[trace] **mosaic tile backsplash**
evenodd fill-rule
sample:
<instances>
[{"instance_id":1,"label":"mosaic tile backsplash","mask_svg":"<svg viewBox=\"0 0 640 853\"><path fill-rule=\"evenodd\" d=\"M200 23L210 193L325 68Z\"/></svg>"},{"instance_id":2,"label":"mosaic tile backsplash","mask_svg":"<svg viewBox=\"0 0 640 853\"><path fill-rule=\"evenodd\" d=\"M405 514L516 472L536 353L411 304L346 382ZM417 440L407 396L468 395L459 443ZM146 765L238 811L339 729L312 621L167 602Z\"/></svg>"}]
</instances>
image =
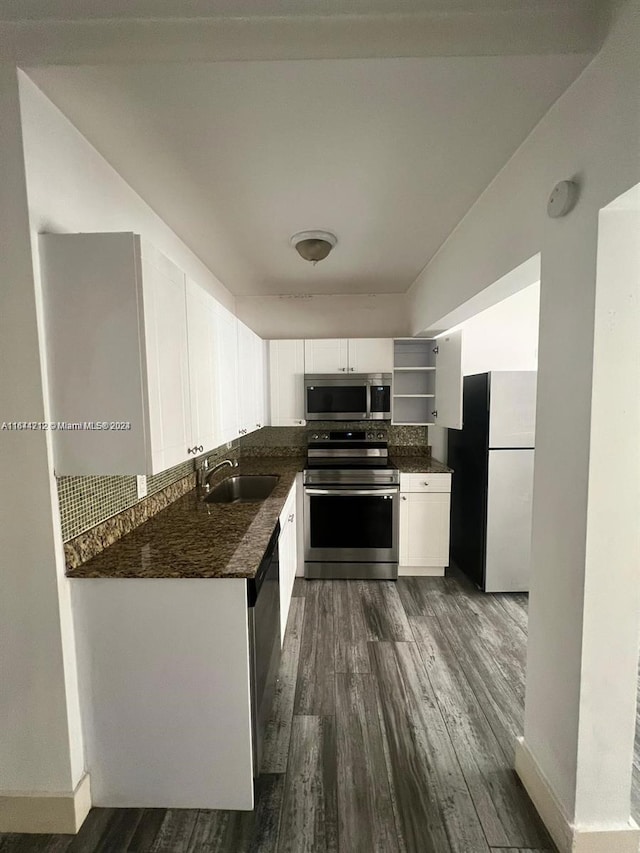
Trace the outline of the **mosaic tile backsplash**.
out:
<instances>
[{"instance_id":1,"label":"mosaic tile backsplash","mask_svg":"<svg viewBox=\"0 0 640 853\"><path fill-rule=\"evenodd\" d=\"M116 515L138 504L136 480L135 476L83 476L83 477L57 477L62 536L65 543ZM206 454L212 465L229 455L245 454L249 456L280 455L295 455L303 453L307 442L307 434L322 429L352 429L373 428L385 431L390 446L412 448L427 447L427 427L393 426L385 422L375 424L359 422L316 422L304 427L265 427L233 443L230 451L224 446L213 450ZM203 459L204 455L197 460L188 461L161 473L147 478L147 494L149 498L192 473L199 462Z\"/></svg>"},{"instance_id":2,"label":"mosaic tile backsplash","mask_svg":"<svg viewBox=\"0 0 640 853\"><path fill-rule=\"evenodd\" d=\"M414 447L426 447L428 443L428 426L395 426L385 422L364 422L360 421L352 422L318 421L303 427L265 427L243 438L241 446L243 452L251 453L261 448L295 448L297 452L302 452L306 446L308 434L323 430L350 429L383 431L390 446L397 447L409 446Z\"/></svg>"},{"instance_id":3,"label":"mosaic tile backsplash","mask_svg":"<svg viewBox=\"0 0 640 853\"><path fill-rule=\"evenodd\" d=\"M136 476L68 476L57 478L57 484L63 542L66 542L115 515L122 512L138 503ZM147 477L147 497L143 501L194 472L196 466L205 456L209 458L212 465L229 455L238 452L238 441L233 441L231 451L224 446L213 450L195 460L188 461L158 474Z\"/></svg>"}]
</instances>

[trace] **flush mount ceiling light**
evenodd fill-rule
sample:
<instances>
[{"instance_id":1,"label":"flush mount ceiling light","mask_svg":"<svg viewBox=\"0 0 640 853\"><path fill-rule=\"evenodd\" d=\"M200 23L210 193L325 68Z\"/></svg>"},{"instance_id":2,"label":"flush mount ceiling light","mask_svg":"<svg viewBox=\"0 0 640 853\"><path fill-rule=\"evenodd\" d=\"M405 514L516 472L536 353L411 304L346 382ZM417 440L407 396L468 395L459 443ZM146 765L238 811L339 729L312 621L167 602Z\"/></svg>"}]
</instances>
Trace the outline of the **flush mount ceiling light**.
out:
<instances>
[{"instance_id":1,"label":"flush mount ceiling light","mask_svg":"<svg viewBox=\"0 0 640 853\"><path fill-rule=\"evenodd\" d=\"M337 239L335 235L329 232L323 231L303 231L295 234L290 238L290 245L293 246L302 258L313 263L313 265L327 257L337 243Z\"/></svg>"}]
</instances>

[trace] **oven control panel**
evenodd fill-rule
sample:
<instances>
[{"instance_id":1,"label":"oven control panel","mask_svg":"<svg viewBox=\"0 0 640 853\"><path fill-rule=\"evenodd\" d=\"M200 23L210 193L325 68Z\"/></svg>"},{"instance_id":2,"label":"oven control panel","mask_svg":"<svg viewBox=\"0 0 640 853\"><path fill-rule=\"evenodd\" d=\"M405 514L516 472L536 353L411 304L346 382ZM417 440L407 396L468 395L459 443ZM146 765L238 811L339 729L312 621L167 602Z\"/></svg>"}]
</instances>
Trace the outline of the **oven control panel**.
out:
<instances>
[{"instance_id":1,"label":"oven control panel","mask_svg":"<svg viewBox=\"0 0 640 853\"><path fill-rule=\"evenodd\" d=\"M360 442L367 441L387 441L387 432L382 430L360 431L346 431L332 430L330 431L314 431L307 434L308 440L313 441L356 441Z\"/></svg>"}]
</instances>

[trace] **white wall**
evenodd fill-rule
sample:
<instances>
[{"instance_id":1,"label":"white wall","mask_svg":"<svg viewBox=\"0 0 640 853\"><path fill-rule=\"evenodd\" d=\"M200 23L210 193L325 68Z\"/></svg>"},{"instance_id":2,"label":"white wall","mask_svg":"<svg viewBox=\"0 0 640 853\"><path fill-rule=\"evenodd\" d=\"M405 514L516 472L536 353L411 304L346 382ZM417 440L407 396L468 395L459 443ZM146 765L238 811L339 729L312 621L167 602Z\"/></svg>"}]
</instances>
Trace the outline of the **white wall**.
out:
<instances>
[{"instance_id":1,"label":"white wall","mask_svg":"<svg viewBox=\"0 0 640 853\"><path fill-rule=\"evenodd\" d=\"M282 296L256 298L236 297L237 316L265 339L332 337L405 337L410 335L409 302L406 293L394 294L349 294Z\"/></svg>"},{"instance_id":2,"label":"white wall","mask_svg":"<svg viewBox=\"0 0 640 853\"><path fill-rule=\"evenodd\" d=\"M45 431L0 431L0 719L0 793L71 792L79 781L83 768L73 641L65 582L57 556L61 548L51 496L52 478ZM31 255L16 71L13 65L0 65L0 365L0 421L44 421L43 389Z\"/></svg>"},{"instance_id":3,"label":"white wall","mask_svg":"<svg viewBox=\"0 0 640 853\"><path fill-rule=\"evenodd\" d=\"M32 232L70 233L88 231L132 231L143 235L148 242L171 259L195 282L207 290L230 311L235 311L235 299L227 289L93 147L24 73L19 73L19 80L30 219ZM34 240L34 256L37 256L37 241Z\"/></svg>"},{"instance_id":4,"label":"white wall","mask_svg":"<svg viewBox=\"0 0 640 853\"><path fill-rule=\"evenodd\" d=\"M540 282L520 290L456 326L462 331L462 358L463 374L468 375L495 370L537 370ZM433 456L443 462L447 461L448 429L436 427L429 427L429 440Z\"/></svg>"},{"instance_id":5,"label":"white wall","mask_svg":"<svg viewBox=\"0 0 640 853\"><path fill-rule=\"evenodd\" d=\"M12 65L0 66L0 275L3 284L0 317L0 382L1 420L47 421L46 372L41 362L42 320L37 238L39 231L129 230L141 233L226 306L234 308L233 297L31 82ZM85 772L69 584L64 574L64 558L50 445L46 432L0 432L0 552L2 556L2 588L0 596L0 720L0 793L70 793Z\"/></svg>"},{"instance_id":6,"label":"white wall","mask_svg":"<svg viewBox=\"0 0 640 853\"><path fill-rule=\"evenodd\" d=\"M589 715L595 727L588 742L578 742L580 706L584 700L582 673L586 666L609 687L617 666L616 645L627 637L625 621L606 617L600 628L609 649L609 672L603 671L601 659L583 659L583 620L592 588L586 578L587 515L590 477L591 424L596 288L596 252L599 210L640 180L640 62L640 1L625 2L601 52L547 114L465 217L411 290L413 331L418 332L435 324L517 265L541 251L541 280L536 455L533 532L533 568L530 614L525 740L568 818L575 819L578 798L581 804L580 815L597 814L602 824L617 825L628 817L628 791L622 783L607 802L607 815L599 807L599 787L589 757L578 752L601 742L601 772L609 760L620 770L620 751L612 746L617 736L627 739L627 730L613 731L609 724L615 705L624 704L631 686L618 679L613 689L599 691ZM576 178L582 186L578 207L565 219L551 220L546 215L546 200L557 180ZM620 474L637 452L637 440L615 448L623 462L618 468ZM616 563L609 566L611 584L629 581ZM625 521L620 518L611 520L615 532ZM616 501L621 494L609 490L609 500Z\"/></svg>"},{"instance_id":7,"label":"white wall","mask_svg":"<svg viewBox=\"0 0 640 853\"><path fill-rule=\"evenodd\" d=\"M537 370L538 351L539 303L540 289L538 283L519 292L461 324L462 337L462 358L463 374L468 375L496 370Z\"/></svg>"}]
</instances>

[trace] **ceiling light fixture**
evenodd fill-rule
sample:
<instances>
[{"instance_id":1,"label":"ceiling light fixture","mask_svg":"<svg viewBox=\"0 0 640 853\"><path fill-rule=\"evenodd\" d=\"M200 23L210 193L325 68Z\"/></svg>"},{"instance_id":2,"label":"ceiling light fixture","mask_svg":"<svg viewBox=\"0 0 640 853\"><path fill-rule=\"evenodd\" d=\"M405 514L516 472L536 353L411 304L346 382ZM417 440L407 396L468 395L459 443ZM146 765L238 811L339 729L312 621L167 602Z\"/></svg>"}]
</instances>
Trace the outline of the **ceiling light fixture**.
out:
<instances>
[{"instance_id":1,"label":"ceiling light fixture","mask_svg":"<svg viewBox=\"0 0 640 853\"><path fill-rule=\"evenodd\" d=\"M314 266L317 262L326 258L337 243L337 239L335 235L329 232L323 231L302 231L293 235L290 239L290 245L294 247L298 253L303 259L311 262Z\"/></svg>"}]
</instances>

